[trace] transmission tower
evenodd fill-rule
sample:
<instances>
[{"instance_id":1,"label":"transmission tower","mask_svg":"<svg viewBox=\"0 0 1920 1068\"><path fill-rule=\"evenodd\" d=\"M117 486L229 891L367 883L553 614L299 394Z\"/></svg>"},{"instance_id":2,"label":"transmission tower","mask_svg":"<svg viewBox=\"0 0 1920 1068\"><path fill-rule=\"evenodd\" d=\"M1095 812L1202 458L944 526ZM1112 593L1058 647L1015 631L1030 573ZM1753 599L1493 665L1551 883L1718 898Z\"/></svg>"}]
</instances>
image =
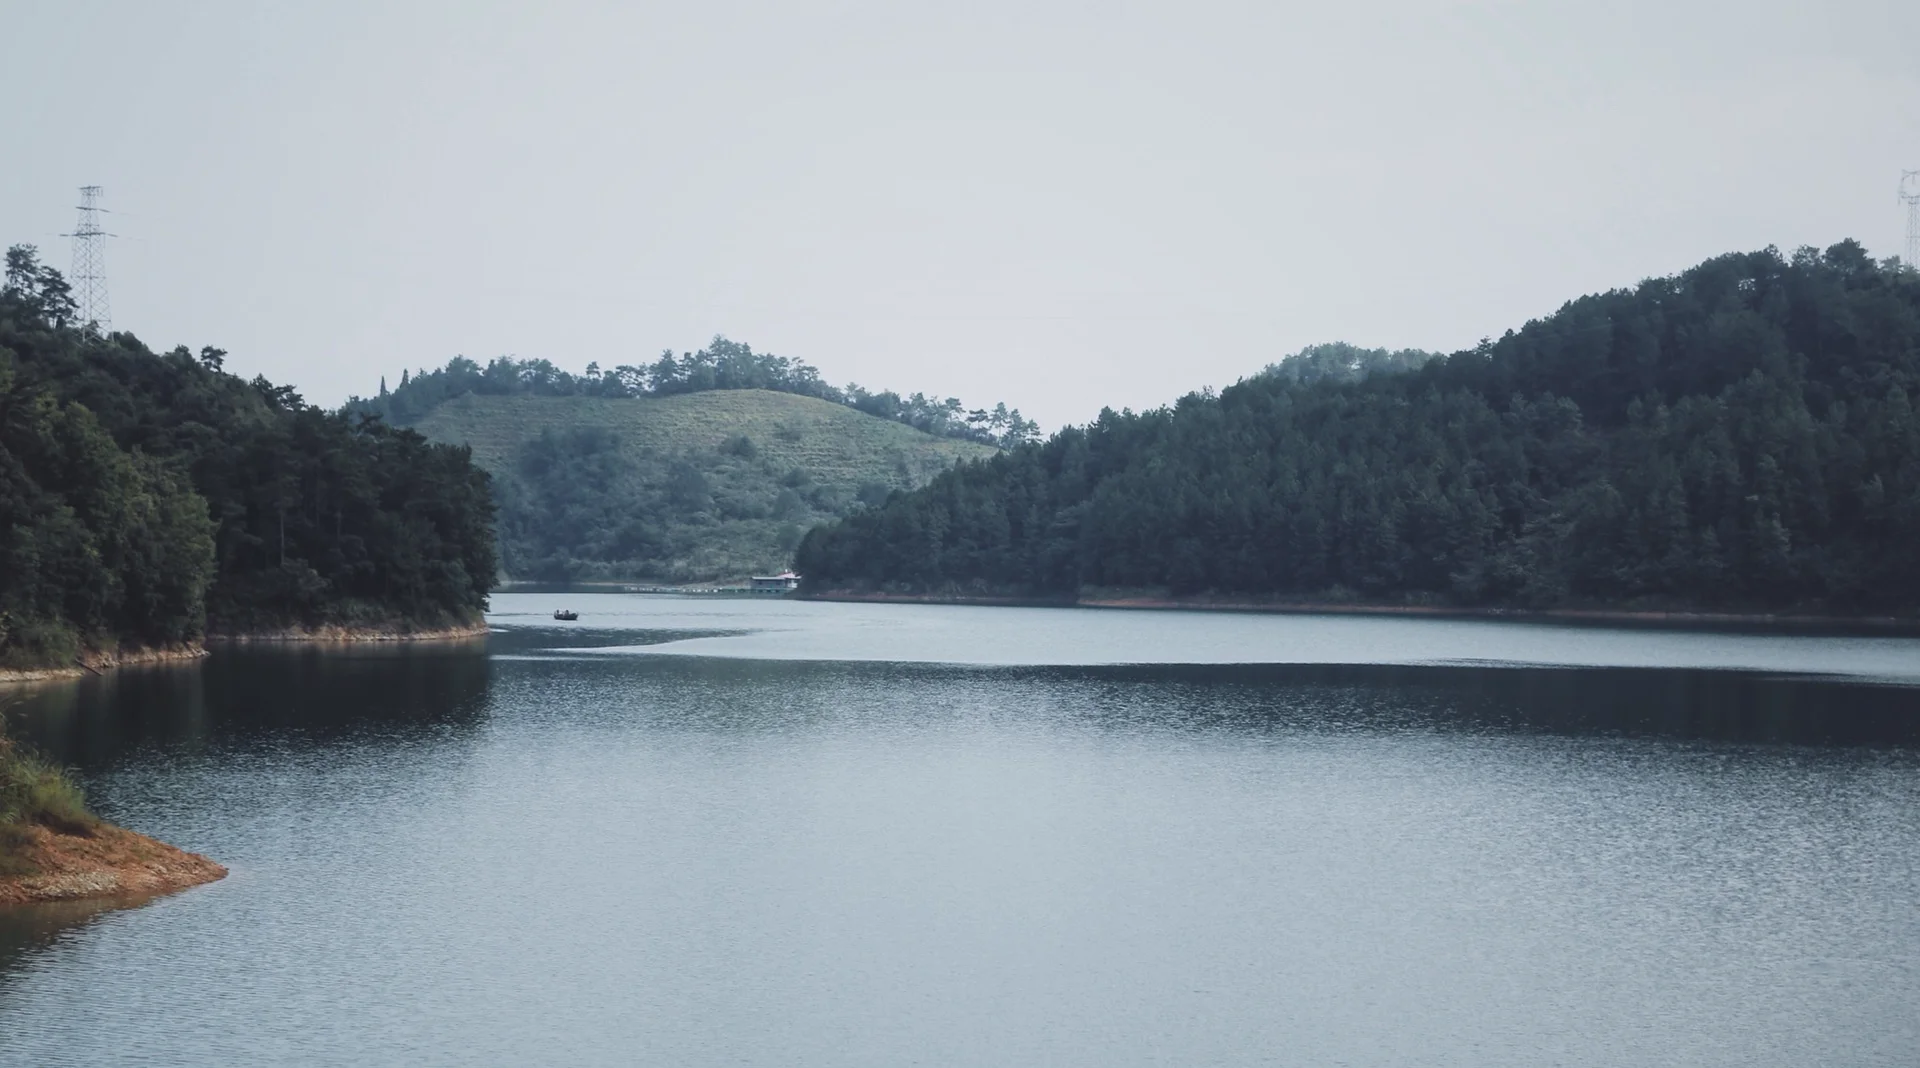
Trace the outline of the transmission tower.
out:
<instances>
[{"instance_id":1,"label":"transmission tower","mask_svg":"<svg viewBox=\"0 0 1920 1068\"><path fill-rule=\"evenodd\" d=\"M1909 268L1920 269L1920 170L1903 172L1899 192L1900 198L1908 208L1904 262Z\"/></svg>"},{"instance_id":2,"label":"transmission tower","mask_svg":"<svg viewBox=\"0 0 1920 1068\"><path fill-rule=\"evenodd\" d=\"M82 198L76 230L67 236L73 239L70 277L79 320L82 324L94 322L103 333L111 330L111 316L105 268L105 239L113 236L99 225L99 215L107 210L98 206L103 188L94 185L80 187Z\"/></svg>"}]
</instances>

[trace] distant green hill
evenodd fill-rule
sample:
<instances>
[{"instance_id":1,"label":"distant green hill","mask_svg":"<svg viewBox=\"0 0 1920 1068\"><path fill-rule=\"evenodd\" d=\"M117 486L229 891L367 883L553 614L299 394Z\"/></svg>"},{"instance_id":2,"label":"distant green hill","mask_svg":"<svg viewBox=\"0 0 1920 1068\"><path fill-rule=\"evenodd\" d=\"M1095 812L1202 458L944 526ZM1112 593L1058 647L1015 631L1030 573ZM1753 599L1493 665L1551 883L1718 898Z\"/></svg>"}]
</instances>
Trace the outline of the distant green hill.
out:
<instances>
[{"instance_id":1,"label":"distant green hill","mask_svg":"<svg viewBox=\"0 0 1920 1068\"><path fill-rule=\"evenodd\" d=\"M786 392L735 389L652 397L615 397L465 394L439 404L411 424L433 441L471 445L475 461L494 475L499 506L498 531L503 566L509 578L549 580L631 579L686 582L723 580L784 567L808 527L882 503L890 491L917 488L960 460L992 456L997 450L988 445L934 435L833 402Z\"/></svg>"},{"instance_id":2,"label":"distant green hill","mask_svg":"<svg viewBox=\"0 0 1920 1068\"><path fill-rule=\"evenodd\" d=\"M1448 357L1322 345L1221 391L1192 394L1159 411L1116 413L941 476L927 487L808 535L795 560L812 589L1075 598L1090 590L1152 591L1241 601L1340 602L1485 608L1920 616L1920 272L1896 260L1875 263L1855 241L1826 248L1721 255L1681 274L1571 301L1550 316Z\"/></svg>"}]
</instances>

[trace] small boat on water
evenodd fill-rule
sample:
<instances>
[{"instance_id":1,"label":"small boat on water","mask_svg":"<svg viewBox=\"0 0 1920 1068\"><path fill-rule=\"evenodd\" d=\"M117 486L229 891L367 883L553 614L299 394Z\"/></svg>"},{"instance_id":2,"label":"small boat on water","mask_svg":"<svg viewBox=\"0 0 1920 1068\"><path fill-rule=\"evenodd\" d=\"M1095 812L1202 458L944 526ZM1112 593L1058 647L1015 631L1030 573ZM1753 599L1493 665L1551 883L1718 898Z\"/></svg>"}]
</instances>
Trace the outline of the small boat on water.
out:
<instances>
[{"instance_id":1,"label":"small boat on water","mask_svg":"<svg viewBox=\"0 0 1920 1068\"><path fill-rule=\"evenodd\" d=\"M556 610L553 615L554 619L565 621L574 621L578 619L578 613L574 611L562 609L563 610Z\"/></svg>"}]
</instances>

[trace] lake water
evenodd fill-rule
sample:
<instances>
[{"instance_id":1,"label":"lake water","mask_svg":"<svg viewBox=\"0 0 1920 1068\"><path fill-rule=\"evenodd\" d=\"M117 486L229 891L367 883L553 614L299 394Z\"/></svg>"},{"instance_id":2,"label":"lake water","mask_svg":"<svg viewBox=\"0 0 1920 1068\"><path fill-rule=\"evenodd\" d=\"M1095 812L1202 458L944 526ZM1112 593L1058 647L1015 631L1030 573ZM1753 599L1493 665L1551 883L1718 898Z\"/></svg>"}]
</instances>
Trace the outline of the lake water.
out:
<instances>
[{"instance_id":1,"label":"lake water","mask_svg":"<svg viewBox=\"0 0 1920 1068\"><path fill-rule=\"evenodd\" d=\"M504 594L486 645L347 652L228 650L199 665L136 671L31 692L7 714L14 731L76 766L105 816L229 864L228 880L119 911L79 905L0 912L0 1063L12 1064L1441 1065L1914 1065L1920 1053L1920 640L1709 634L1433 620Z\"/></svg>"}]
</instances>

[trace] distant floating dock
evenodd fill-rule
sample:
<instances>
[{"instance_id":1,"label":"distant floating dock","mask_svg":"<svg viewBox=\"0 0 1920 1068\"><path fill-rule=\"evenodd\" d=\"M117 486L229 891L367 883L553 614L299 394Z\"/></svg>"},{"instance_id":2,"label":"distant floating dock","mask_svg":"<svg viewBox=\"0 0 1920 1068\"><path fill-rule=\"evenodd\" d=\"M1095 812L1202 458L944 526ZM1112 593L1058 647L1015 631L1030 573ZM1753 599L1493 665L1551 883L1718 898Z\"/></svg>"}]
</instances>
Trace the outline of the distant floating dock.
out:
<instances>
[{"instance_id":1,"label":"distant floating dock","mask_svg":"<svg viewBox=\"0 0 1920 1068\"><path fill-rule=\"evenodd\" d=\"M619 587L621 592L632 593L695 596L745 596L776 597L787 596L797 590L801 576L789 571L776 575L751 577L746 585L697 586L623 585Z\"/></svg>"}]
</instances>

